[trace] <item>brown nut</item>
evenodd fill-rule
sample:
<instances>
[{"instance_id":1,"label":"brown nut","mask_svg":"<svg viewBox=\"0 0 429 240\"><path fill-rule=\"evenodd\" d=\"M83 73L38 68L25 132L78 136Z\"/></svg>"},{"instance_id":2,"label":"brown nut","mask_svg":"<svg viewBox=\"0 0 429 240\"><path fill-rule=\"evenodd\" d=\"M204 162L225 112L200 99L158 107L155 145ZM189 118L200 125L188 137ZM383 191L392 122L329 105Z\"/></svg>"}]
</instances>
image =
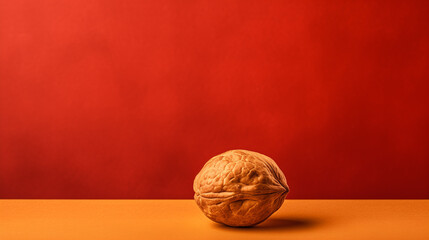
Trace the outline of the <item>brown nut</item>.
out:
<instances>
[{"instance_id":1,"label":"brown nut","mask_svg":"<svg viewBox=\"0 0 429 240\"><path fill-rule=\"evenodd\" d=\"M284 201L286 195L289 191L285 176L273 160L267 156L255 152L244 150L231 150L211 158L197 175L194 181L193 187L195 192L194 198L197 204L206 216L213 221L230 226L252 226L261 223L281 207Z\"/></svg>"}]
</instances>

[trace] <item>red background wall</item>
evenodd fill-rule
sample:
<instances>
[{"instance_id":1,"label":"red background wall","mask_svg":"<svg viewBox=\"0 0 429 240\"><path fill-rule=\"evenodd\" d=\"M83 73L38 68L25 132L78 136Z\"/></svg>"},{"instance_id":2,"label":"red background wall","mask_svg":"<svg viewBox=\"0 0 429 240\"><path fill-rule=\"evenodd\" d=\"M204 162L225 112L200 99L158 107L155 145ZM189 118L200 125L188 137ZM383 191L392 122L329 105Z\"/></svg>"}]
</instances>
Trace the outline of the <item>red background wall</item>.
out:
<instances>
[{"instance_id":1,"label":"red background wall","mask_svg":"<svg viewBox=\"0 0 429 240\"><path fill-rule=\"evenodd\" d=\"M258 151L274 158L285 173L291 187L290 198L429 198L429 23L429 1L230 1L116 1L0 0L0 198L191 198L193 178L209 158L226 150L240 148Z\"/></svg>"}]
</instances>

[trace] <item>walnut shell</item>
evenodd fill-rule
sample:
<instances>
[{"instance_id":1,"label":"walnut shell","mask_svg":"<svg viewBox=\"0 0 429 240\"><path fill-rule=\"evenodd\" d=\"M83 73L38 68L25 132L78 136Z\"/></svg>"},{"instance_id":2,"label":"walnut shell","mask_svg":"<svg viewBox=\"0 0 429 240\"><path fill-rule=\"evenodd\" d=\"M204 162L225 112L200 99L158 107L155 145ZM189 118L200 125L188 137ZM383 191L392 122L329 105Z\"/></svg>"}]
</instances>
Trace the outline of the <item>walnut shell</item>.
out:
<instances>
[{"instance_id":1,"label":"walnut shell","mask_svg":"<svg viewBox=\"0 0 429 240\"><path fill-rule=\"evenodd\" d=\"M284 174L272 159L265 155L250 151L244 150L231 150L214 157L209 160L195 178L193 186L195 193L194 198L197 204L206 216L213 221L230 226L252 226L261 223L281 207L289 190Z\"/></svg>"}]
</instances>

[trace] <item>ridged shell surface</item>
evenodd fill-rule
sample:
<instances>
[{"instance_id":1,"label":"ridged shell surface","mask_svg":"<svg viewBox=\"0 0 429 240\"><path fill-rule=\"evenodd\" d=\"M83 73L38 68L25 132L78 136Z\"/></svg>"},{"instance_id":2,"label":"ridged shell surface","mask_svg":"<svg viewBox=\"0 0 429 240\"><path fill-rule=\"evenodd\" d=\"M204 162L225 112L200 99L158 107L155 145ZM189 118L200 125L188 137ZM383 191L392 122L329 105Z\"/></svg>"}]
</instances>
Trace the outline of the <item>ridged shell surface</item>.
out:
<instances>
[{"instance_id":1,"label":"ridged shell surface","mask_svg":"<svg viewBox=\"0 0 429 240\"><path fill-rule=\"evenodd\" d=\"M280 208L289 190L286 179L283 173L274 161L269 157L256 152L245 150L231 150L211 158L197 175L194 181L193 187L195 193L194 198L197 204L206 216L215 222L222 223L229 226L252 226L262 222Z\"/></svg>"}]
</instances>

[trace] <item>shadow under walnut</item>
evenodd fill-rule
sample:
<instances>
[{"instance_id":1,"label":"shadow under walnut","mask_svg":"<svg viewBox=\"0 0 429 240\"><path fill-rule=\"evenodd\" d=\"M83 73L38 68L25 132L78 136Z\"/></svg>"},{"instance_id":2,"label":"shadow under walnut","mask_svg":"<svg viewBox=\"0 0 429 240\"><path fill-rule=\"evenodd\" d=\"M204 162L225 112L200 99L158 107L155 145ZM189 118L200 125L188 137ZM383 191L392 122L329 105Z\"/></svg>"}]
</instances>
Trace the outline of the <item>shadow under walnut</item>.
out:
<instances>
[{"instance_id":1,"label":"shadow under walnut","mask_svg":"<svg viewBox=\"0 0 429 240\"><path fill-rule=\"evenodd\" d=\"M290 217L274 217L268 219L263 223L256 226L240 227L236 227L232 228L222 224L213 224L213 227L219 229L227 231L241 231L262 232L269 232L290 231L306 229L310 229L318 226L324 222L319 219L307 218L300 217L302 218Z\"/></svg>"}]
</instances>

